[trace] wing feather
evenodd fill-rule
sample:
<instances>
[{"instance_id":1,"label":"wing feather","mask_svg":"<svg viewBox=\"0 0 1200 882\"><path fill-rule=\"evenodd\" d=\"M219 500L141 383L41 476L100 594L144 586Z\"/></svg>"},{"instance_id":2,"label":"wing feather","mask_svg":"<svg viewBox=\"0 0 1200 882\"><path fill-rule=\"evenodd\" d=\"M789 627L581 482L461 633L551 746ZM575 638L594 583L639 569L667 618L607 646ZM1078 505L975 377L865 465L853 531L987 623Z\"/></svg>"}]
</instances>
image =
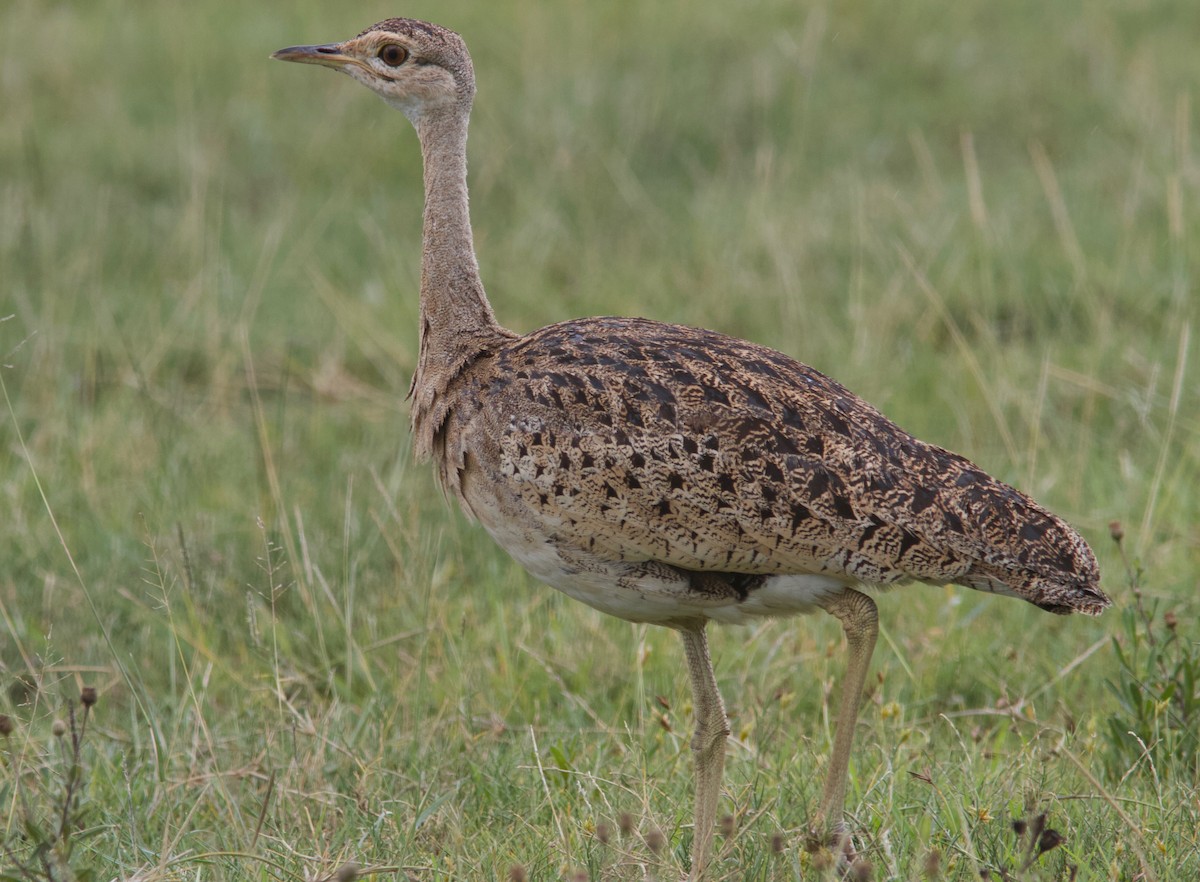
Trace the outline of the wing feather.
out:
<instances>
[{"instance_id":1,"label":"wing feather","mask_svg":"<svg viewBox=\"0 0 1200 882\"><path fill-rule=\"evenodd\" d=\"M832 573L875 584L908 580L951 582L1043 600L1037 592L1096 590L1098 575L1090 550L1072 529L1019 491L989 476L965 458L914 438L837 382L779 352L710 332L634 319L591 319L546 327L500 353L494 374L520 386L522 402L497 427L501 470L554 533L555 541L622 561L658 561L689 570L753 574Z\"/></svg>"}]
</instances>

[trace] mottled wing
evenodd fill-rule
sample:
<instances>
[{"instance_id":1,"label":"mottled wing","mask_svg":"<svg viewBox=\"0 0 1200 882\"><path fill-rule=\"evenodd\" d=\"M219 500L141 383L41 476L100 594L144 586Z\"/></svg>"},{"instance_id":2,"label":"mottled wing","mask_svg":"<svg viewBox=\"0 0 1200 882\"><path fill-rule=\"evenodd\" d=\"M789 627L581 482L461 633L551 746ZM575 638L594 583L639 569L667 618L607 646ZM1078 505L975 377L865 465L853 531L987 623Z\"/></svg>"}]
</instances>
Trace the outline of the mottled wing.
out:
<instances>
[{"instance_id":1,"label":"mottled wing","mask_svg":"<svg viewBox=\"0 0 1200 882\"><path fill-rule=\"evenodd\" d=\"M966 459L913 438L833 380L781 353L711 332L633 319L592 319L549 326L501 352L494 375L519 386L518 404L500 433L501 469L559 543L616 560L655 560L688 570L754 574L831 573L874 584L912 579L959 584L1021 596L1052 611L1098 611L1108 602L1095 586L1099 577L1089 548L1072 529L1024 495L984 473Z\"/></svg>"}]
</instances>

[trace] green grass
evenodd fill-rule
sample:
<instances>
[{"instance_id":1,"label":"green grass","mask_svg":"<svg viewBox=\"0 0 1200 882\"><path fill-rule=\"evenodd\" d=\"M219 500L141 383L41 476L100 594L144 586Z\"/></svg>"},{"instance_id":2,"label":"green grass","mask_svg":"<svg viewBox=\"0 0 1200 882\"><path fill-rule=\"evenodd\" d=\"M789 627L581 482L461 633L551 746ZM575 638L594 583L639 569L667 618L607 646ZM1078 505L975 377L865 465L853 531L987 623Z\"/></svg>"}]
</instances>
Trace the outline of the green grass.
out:
<instances>
[{"instance_id":1,"label":"green grass","mask_svg":"<svg viewBox=\"0 0 1200 882\"><path fill-rule=\"evenodd\" d=\"M920 879L934 850L946 880L1015 871L1026 860L1010 822L1044 812L1066 840L1018 878L1181 879L1200 876L1196 767L1179 760L1168 698L1143 706L1148 750L1131 749L1134 716L1117 692L1165 675L1155 654L1131 654L1147 636L1109 522L1121 520L1156 637L1172 612L1183 656L1195 658L1200 539L1199 223L1200 9L1192 0L1135 3L662 3L364 4L355 12L308 0L276 8L218 0L190 5L10 0L0 30L0 506L0 711L16 723L0 749L0 878L46 878L32 854L38 834L53 840L73 753L51 731L85 684L100 690L82 743L70 848L54 845L80 879L320 880L348 861L416 880L505 880L517 865L532 879L677 879L690 845L690 703L674 635L607 619L536 584L440 498L429 469L412 464L403 394L414 366L421 187L418 146L405 120L345 78L267 61L278 46L343 38L387 14L430 16L465 33L481 80L471 140L472 201L481 266L499 317L518 331L586 313L638 314L723 330L777 347L834 375L919 436L962 452L1062 513L1093 542L1118 609L1099 620L1051 618L1024 604L956 589L904 588L880 600L884 630L852 761L849 810L876 879ZM819 877L799 834L815 807L831 734L830 694L843 662L837 623L816 618L713 633L718 676L734 717L724 807L738 819L716 872L730 881Z\"/></svg>"}]
</instances>

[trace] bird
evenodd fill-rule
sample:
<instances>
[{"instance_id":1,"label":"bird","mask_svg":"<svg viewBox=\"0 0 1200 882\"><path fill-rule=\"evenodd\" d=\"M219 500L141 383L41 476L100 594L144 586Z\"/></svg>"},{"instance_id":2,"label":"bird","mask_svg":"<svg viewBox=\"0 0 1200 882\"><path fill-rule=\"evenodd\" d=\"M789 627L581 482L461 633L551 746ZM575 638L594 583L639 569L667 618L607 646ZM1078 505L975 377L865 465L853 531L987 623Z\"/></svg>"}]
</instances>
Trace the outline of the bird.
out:
<instances>
[{"instance_id":1,"label":"bird","mask_svg":"<svg viewBox=\"0 0 1200 882\"><path fill-rule=\"evenodd\" d=\"M481 282L469 217L466 143L476 85L472 60L462 36L434 23L392 17L343 42L283 48L271 57L341 70L403 113L415 128L423 159L424 204L419 302L419 354L408 396L416 457L432 461L442 490L535 578L602 612L629 621L664 626L680 633L693 697L694 816L689 877L699 881L709 868L729 727L705 635L708 622L738 624L823 610L840 620L847 646L847 660L825 782L810 832L852 854L845 817L846 780L857 713L879 628L874 593L906 583L952 584L1019 598L1051 613L1097 615L1110 606L1091 547L1067 522L958 454L915 438L835 380L781 352L720 333L640 318L596 317L562 321L522 335L499 324Z\"/></svg>"}]
</instances>

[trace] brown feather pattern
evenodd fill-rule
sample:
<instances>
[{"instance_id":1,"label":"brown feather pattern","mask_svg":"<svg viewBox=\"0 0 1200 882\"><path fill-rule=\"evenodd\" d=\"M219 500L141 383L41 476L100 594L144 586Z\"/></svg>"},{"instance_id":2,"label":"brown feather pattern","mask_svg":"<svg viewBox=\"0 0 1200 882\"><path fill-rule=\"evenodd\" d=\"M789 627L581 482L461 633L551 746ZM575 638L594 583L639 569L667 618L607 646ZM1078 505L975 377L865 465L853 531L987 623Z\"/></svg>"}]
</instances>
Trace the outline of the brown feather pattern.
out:
<instances>
[{"instance_id":1,"label":"brown feather pattern","mask_svg":"<svg viewBox=\"0 0 1200 882\"><path fill-rule=\"evenodd\" d=\"M459 36L434 24L390 18L342 44L284 48L275 57L337 68L369 87L414 123L423 150L425 194L420 302L420 354L410 393L416 453L434 460L442 485L534 576L595 608L623 618L675 627L682 635L694 705L695 806L691 882L705 878L720 797L728 721L704 634L708 621L735 622L822 609L839 619L846 637L847 663L826 779L810 835L827 839L835 854L853 855L845 824L846 781L853 734L878 629L876 604L854 584L885 586L907 581L950 582L1019 597L1055 613L1100 613L1108 604L1091 549L1065 522L962 457L915 439L835 381L779 352L712 332L638 319L600 318L563 322L521 337L499 325L484 292L471 239L465 144L475 82L470 56ZM394 43L406 50L396 65L379 54Z\"/></svg>"},{"instance_id":2,"label":"brown feather pattern","mask_svg":"<svg viewBox=\"0 0 1200 882\"><path fill-rule=\"evenodd\" d=\"M415 430L437 456L444 485L462 498L463 472L477 469L484 485L509 488L500 504L506 515L543 525L564 553L633 563L655 562L685 571L756 576L821 573L879 586L917 579L1015 595L1050 611L1098 613L1107 605L1091 549L1072 528L1019 491L991 477L965 458L912 437L837 382L780 352L713 332L637 319L599 318L558 323L517 339L496 337L490 350L459 372L429 420L416 415Z\"/></svg>"}]
</instances>

